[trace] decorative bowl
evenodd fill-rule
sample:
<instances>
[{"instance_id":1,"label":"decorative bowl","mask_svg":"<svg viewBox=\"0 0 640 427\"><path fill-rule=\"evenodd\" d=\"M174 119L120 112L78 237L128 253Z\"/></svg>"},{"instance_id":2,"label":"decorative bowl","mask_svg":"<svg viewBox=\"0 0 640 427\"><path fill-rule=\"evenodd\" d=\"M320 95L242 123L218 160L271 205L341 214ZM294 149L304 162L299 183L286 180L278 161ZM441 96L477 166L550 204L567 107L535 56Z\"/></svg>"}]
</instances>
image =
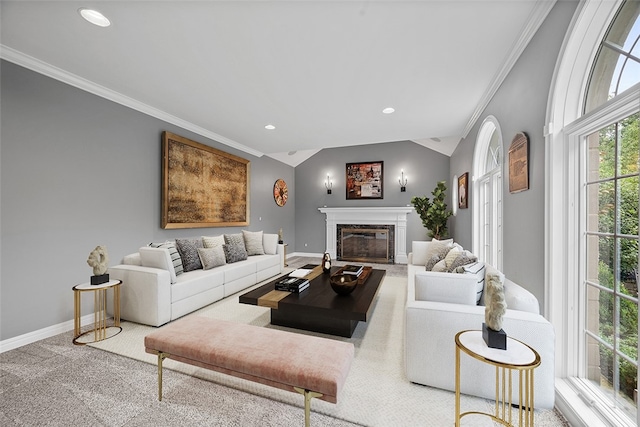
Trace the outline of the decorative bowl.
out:
<instances>
[{"instance_id":1,"label":"decorative bowl","mask_svg":"<svg viewBox=\"0 0 640 427\"><path fill-rule=\"evenodd\" d=\"M337 274L330 277L330 283L332 288L337 294L342 295L347 295L354 291L358 283L358 277L353 275L347 274Z\"/></svg>"}]
</instances>

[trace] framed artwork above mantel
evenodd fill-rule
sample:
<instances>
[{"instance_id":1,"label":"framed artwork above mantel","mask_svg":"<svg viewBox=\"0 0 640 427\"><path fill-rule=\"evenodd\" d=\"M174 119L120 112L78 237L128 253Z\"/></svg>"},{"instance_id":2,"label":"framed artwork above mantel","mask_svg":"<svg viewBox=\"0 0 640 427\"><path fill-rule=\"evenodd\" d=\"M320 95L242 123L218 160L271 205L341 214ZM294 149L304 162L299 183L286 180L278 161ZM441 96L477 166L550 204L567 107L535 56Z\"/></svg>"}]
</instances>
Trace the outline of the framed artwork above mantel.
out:
<instances>
[{"instance_id":1,"label":"framed artwork above mantel","mask_svg":"<svg viewBox=\"0 0 640 427\"><path fill-rule=\"evenodd\" d=\"M346 164L346 199L383 199L383 166L384 162L378 161L379 162L349 163Z\"/></svg>"},{"instance_id":2,"label":"framed artwork above mantel","mask_svg":"<svg viewBox=\"0 0 640 427\"><path fill-rule=\"evenodd\" d=\"M162 198L162 228L166 229L245 226L249 225L250 187L250 161L169 132L163 132L162 137L163 150L162 171L163 175Z\"/></svg>"}]
</instances>

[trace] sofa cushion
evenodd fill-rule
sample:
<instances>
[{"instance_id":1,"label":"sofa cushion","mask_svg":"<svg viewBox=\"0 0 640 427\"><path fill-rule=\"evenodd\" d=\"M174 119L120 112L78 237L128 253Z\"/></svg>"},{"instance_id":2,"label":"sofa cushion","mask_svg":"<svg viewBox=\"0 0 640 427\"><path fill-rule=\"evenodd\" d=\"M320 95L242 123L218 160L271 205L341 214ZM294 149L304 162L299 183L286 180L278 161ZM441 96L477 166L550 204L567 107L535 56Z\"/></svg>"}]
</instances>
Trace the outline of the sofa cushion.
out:
<instances>
[{"instance_id":1,"label":"sofa cushion","mask_svg":"<svg viewBox=\"0 0 640 427\"><path fill-rule=\"evenodd\" d=\"M174 268L176 276L182 275L183 271L183 266L181 257L178 251L174 242L166 241L167 242L153 243L149 243L148 247L160 248L164 248L168 249Z\"/></svg>"},{"instance_id":2,"label":"sofa cushion","mask_svg":"<svg viewBox=\"0 0 640 427\"><path fill-rule=\"evenodd\" d=\"M427 254L428 248L431 242L425 241L412 241L412 265L424 265L428 262Z\"/></svg>"},{"instance_id":3,"label":"sofa cushion","mask_svg":"<svg viewBox=\"0 0 640 427\"><path fill-rule=\"evenodd\" d=\"M277 252L278 238L278 234L267 234L266 232L263 236L263 246L265 254L271 255L275 255Z\"/></svg>"},{"instance_id":4,"label":"sofa cushion","mask_svg":"<svg viewBox=\"0 0 640 427\"><path fill-rule=\"evenodd\" d=\"M425 270L428 271L432 271L434 267L441 259L438 255L435 255L428 259L425 265Z\"/></svg>"},{"instance_id":5,"label":"sofa cushion","mask_svg":"<svg viewBox=\"0 0 640 427\"><path fill-rule=\"evenodd\" d=\"M447 272L454 272L457 267L469 264L477 261L477 257L469 252L470 251L462 250L458 255L452 263L448 265Z\"/></svg>"},{"instance_id":6,"label":"sofa cushion","mask_svg":"<svg viewBox=\"0 0 640 427\"><path fill-rule=\"evenodd\" d=\"M217 246L212 248L198 248L197 250L204 270L206 270L226 264L226 259L224 251L222 246Z\"/></svg>"},{"instance_id":7,"label":"sofa cushion","mask_svg":"<svg viewBox=\"0 0 640 427\"><path fill-rule=\"evenodd\" d=\"M481 300L484 288L485 278L485 264L482 262L477 262L477 261L470 264L464 265L456 268L455 272L463 274L474 275L476 278L476 304L479 304Z\"/></svg>"},{"instance_id":8,"label":"sofa cushion","mask_svg":"<svg viewBox=\"0 0 640 427\"><path fill-rule=\"evenodd\" d=\"M524 311L536 314L540 314L539 309L539 303L536 297L530 292L521 286L506 278L504 280L504 288L505 300L508 309L511 309L520 311Z\"/></svg>"},{"instance_id":9,"label":"sofa cushion","mask_svg":"<svg viewBox=\"0 0 640 427\"><path fill-rule=\"evenodd\" d=\"M248 257L249 256L258 255L263 255L265 254L263 246L263 231L254 232L243 230L242 231L243 238Z\"/></svg>"},{"instance_id":10,"label":"sofa cushion","mask_svg":"<svg viewBox=\"0 0 640 427\"><path fill-rule=\"evenodd\" d=\"M180 238L176 240L176 246L182 259L184 272L192 271L198 269L202 269L202 265L196 248L204 248L202 238Z\"/></svg>"},{"instance_id":11,"label":"sofa cushion","mask_svg":"<svg viewBox=\"0 0 640 427\"><path fill-rule=\"evenodd\" d=\"M440 259L433 267L431 270L431 271L436 272L447 272L447 268L446 261L445 259Z\"/></svg>"},{"instance_id":12,"label":"sofa cushion","mask_svg":"<svg viewBox=\"0 0 640 427\"><path fill-rule=\"evenodd\" d=\"M224 244L223 249L225 254L226 262L230 264L247 259L248 255L244 245L236 244Z\"/></svg>"},{"instance_id":13,"label":"sofa cushion","mask_svg":"<svg viewBox=\"0 0 640 427\"><path fill-rule=\"evenodd\" d=\"M414 276L415 298L418 301L442 302L451 304L476 305L476 298L475 281L472 277L464 278L459 275L443 272L435 272L417 271Z\"/></svg>"},{"instance_id":14,"label":"sofa cushion","mask_svg":"<svg viewBox=\"0 0 640 427\"><path fill-rule=\"evenodd\" d=\"M149 267L156 268L168 271L170 275L170 280L172 284L176 283L177 278L171 257L168 249L164 248L142 247L139 250L141 261L141 265L144 267Z\"/></svg>"},{"instance_id":15,"label":"sofa cushion","mask_svg":"<svg viewBox=\"0 0 640 427\"><path fill-rule=\"evenodd\" d=\"M213 248L217 246L221 246L226 243L225 242L223 234L218 236L202 236L203 244L204 248Z\"/></svg>"}]
</instances>

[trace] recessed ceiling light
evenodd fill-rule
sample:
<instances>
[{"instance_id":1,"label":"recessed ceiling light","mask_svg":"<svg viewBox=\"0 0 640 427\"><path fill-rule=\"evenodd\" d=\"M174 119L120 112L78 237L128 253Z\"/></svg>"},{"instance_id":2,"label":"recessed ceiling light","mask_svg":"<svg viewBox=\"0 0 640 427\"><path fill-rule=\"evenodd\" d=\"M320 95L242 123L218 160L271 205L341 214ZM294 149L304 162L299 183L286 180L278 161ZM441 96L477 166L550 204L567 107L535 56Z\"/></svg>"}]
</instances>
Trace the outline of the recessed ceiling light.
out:
<instances>
[{"instance_id":1,"label":"recessed ceiling light","mask_svg":"<svg viewBox=\"0 0 640 427\"><path fill-rule=\"evenodd\" d=\"M395 109L391 107L386 107L388 108L385 108L381 111L385 114L390 114L396 111L395 110Z\"/></svg>"},{"instance_id":2,"label":"recessed ceiling light","mask_svg":"<svg viewBox=\"0 0 640 427\"><path fill-rule=\"evenodd\" d=\"M79 13L84 19L93 24L102 27L107 27L111 25L111 21L100 12L96 10L86 8L82 8L78 10Z\"/></svg>"},{"instance_id":3,"label":"recessed ceiling light","mask_svg":"<svg viewBox=\"0 0 640 427\"><path fill-rule=\"evenodd\" d=\"M290 156L292 156L296 154L298 152L296 151L289 151L288 154Z\"/></svg>"},{"instance_id":4,"label":"recessed ceiling light","mask_svg":"<svg viewBox=\"0 0 640 427\"><path fill-rule=\"evenodd\" d=\"M269 124L265 126L265 129L270 130L274 130L275 128L275 126L271 124Z\"/></svg>"}]
</instances>

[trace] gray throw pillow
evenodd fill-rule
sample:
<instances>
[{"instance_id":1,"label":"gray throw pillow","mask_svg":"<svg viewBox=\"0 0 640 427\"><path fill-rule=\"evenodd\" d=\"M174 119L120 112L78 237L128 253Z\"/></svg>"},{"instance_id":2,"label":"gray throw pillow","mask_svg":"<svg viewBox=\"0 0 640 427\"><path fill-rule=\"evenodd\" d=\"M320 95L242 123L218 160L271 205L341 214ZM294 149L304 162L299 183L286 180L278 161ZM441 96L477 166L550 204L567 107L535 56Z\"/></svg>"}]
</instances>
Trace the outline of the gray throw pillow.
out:
<instances>
[{"instance_id":1,"label":"gray throw pillow","mask_svg":"<svg viewBox=\"0 0 640 427\"><path fill-rule=\"evenodd\" d=\"M430 258L427 261L425 265L425 270L428 271L432 271L434 266L442 259L437 255L435 255Z\"/></svg>"},{"instance_id":2,"label":"gray throw pillow","mask_svg":"<svg viewBox=\"0 0 640 427\"><path fill-rule=\"evenodd\" d=\"M228 263L232 263L248 259L247 252L245 249L244 245L232 244L224 244L223 248L227 264Z\"/></svg>"},{"instance_id":3,"label":"gray throw pillow","mask_svg":"<svg viewBox=\"0 0 640 427\"><path fill-rule=\"evenodd\" d=\"M201 238L184 238L182 239L176 239L176 246L180 254L182 260L184 272L200 269L202 269L202 264L199 257L197 249L199 248L203 248L203 243Z\"/></svg>"},{"instance_id":4,"label":"gray throw pillow","mask_svg":"<svg viewBox=\"0 0 640 427\"><path fill-rule=\"evenodd\" d=\"M471 254L466 251L461 252L448 268L448 272L455 272L458 267L466 265L477 261L477 257Z\"/></svg>"},{"instance_id":5,"label":"gray throw pillow","mask_svg":"<svg viewBox=\"0 0 640 427\"><path fill-rule=\"evenodd\" d=\"M197 250L204 270L212 269L212 268L226 264L226 259L224 251L222 246L218 246L211 248L198 248Z\"/></svg>"},{"instance_id":6,"label":"gray throw pillow","mask_svg":"<svg viewBox=\"0 0 640 427\"><path fill-rule=\"evenodd\" d=\"M225 244L231 244L238 245L242 247L246 250L245 244L244 237L242 233L237 233L235 234L224 234L224 238Z\"/></svg>"},{"instance_id":7,"label":"gray throw pillow","mask_svg":"<svg viewBox=\"0 0 640 427\"><path fill-rule=\"evenodd\" d=\"M242 230L245 246L248 256L257 255L264 255L265 253L263 246L263 231L253 232Z\"/></svg>"}]
</instances>

